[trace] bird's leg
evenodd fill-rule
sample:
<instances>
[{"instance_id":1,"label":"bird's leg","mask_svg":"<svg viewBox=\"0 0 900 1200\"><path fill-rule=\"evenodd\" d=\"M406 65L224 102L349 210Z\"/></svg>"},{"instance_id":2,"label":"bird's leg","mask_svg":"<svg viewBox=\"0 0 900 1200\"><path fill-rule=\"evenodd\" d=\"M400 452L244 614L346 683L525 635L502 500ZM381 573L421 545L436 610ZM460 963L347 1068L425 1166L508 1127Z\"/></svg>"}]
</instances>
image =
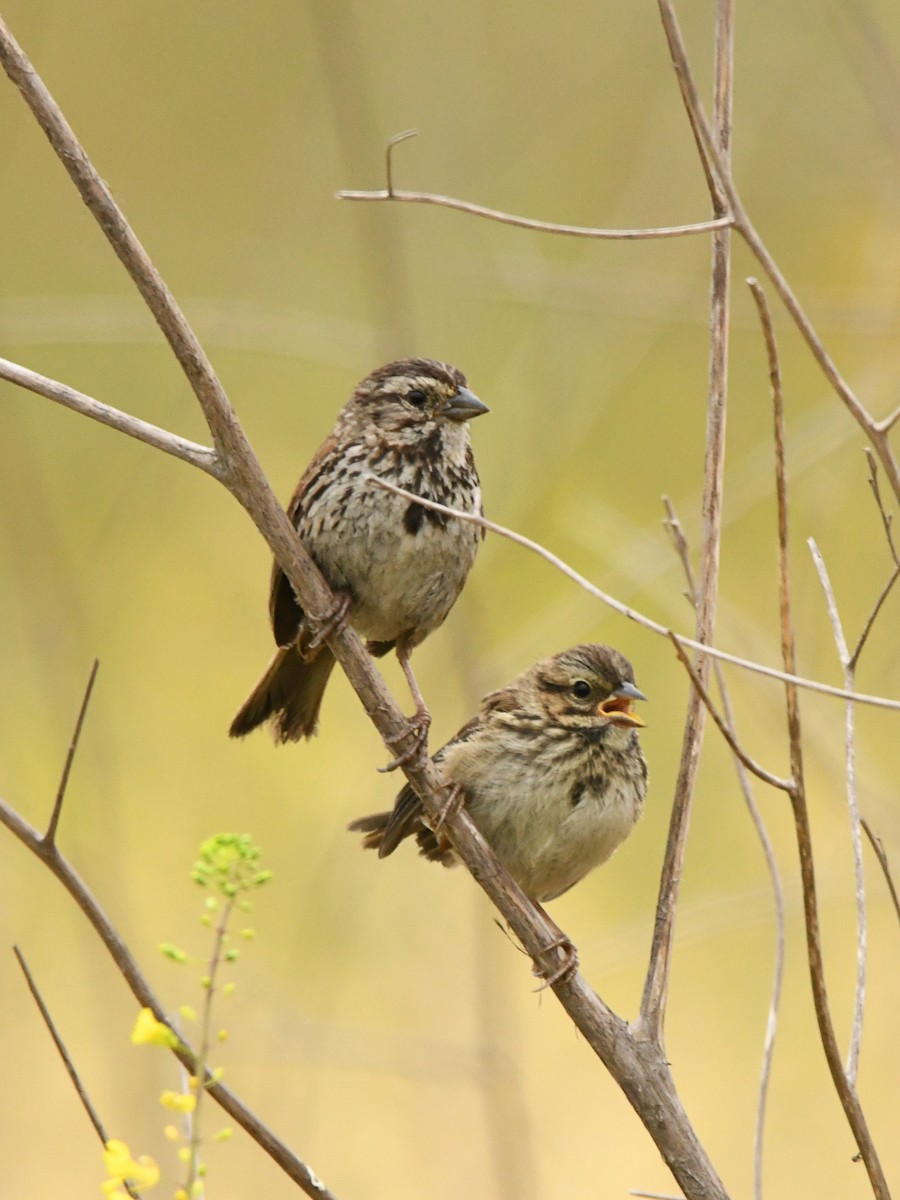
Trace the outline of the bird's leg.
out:
<instances>
[{"instance_id":1,"label":"bird's leg","mask_svg":"<svg viewBox=\"0 0 900 1200\"><path fill-rule=\"evenodd\" d=\"M574 944L545 911L545 919L556 932L556 937L541 950L539 958L552 955L557 960L555 964L545 966L535 959L532 973L543 981L536 990L541 991L575 974L578 970L579 962L577 950Z\"/></svg>"},{"instance_id":2,"label":"bird's leg","mask_svg":"<svg viewBox=\"0 0 900 1200\"><path fill-rule=\"evenodd\" d=\"M309 642L300 648L300 656L305 661L313 658L319 649L335 632L345 622L352 600L351 593L344 591L337 591L335 595L335 602L331 609L319 621L315 622L315 631Z\"/></svg>"},{"instance_id":3,"label":"bird's leg","mask_svg":"<svg viewBox=\"0 0 900 1200\"><path fill-rule=\"evenodd\" d=\"M408 762L416 756L426 743L428 730L431 723L431 716L413 673L410 661L411 649L402 641L398 641L396 653L416 705L416 712L410 720L404 736L412 738L410 746L399 754L384 767L378 769L383 773L392 771Z\"/></svg>"}]
</instances>

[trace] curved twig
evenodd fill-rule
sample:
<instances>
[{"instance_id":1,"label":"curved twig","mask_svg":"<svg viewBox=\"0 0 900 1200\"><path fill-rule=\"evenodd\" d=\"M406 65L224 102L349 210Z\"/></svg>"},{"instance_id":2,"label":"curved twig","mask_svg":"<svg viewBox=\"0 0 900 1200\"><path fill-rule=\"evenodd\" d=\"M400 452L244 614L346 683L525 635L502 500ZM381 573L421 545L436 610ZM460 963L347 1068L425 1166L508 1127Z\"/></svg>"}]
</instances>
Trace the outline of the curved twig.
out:
<instances>
[{"instance_id":1,"label":"curved twig","mask_svg":"<svg viewBox=\"0 0 900 1200\"><path fill-rule=\"evenodd\" d=\"M335 193L337 199L368 202L403 202L439 206L507 225L534 231L597 240L643 240L675 238L708 233L729 228L733 223L730 217L674 226L622 229L577 226L529 218L440 194L396 189L391 184L388 188L374 191L354 190L340 190Z\"/></svg>"},{"instance_id":2,"label":"curved twig","mask_svg":"<svg viewBox=\"0 0 900 1200\"><path fill-rule=\"evenodd\" d=\"M418 129L409 129L388 139L385 158L386 188L374 191L358 190L340 190L335 193L337 199L370 202L392 201L434 205L455 210L504 224L539 232L601 240L641 240L682 237L724 229L732 224L731 218L724 214L713 220L677 226L637 229L609 229L578 226L542 221L504 212L470 202L438 194L396 189L393 182L393 152L397 145L418 135Z\"/></svg>"},{"instance_id":3,"label":"curved twig","mask_svg":"<svg viewBox=\"0 0 900 1200\"><path fill-rule=\"evenodd\" d=\"M453 508L397 486L372 474L368 482L430 509L476 525L534 553L614 611L653 633L669 639L674 631L600 589L559 557L538 542L480 515ZM682 646L699 651L721 661L781 682L792 683L801 688L840 699L852 699L858 703L900 712L900 700L855 692L790 673L735 655L682 634L677 635Z\"/></svg>"}]
</instances>

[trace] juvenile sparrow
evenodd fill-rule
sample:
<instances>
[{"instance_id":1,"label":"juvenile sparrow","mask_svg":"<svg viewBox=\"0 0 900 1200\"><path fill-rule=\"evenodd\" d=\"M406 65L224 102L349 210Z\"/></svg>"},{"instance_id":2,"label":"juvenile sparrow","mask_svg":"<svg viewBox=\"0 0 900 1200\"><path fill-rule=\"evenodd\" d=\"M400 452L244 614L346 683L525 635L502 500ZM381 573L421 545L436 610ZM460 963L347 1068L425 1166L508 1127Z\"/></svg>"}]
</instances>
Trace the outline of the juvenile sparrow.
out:
<instances>
[{"instance_id":1,"label":"juvenile sparrow","mask_svg":"<svg viewBox=\"0 0 900 1200\"><path fill-rule=\"evenodd\" d=\"M537 663L505 688L484 696L479 713L433 756L450 788L457 792L468 814L524 892L539 903L558 897L611 856L636 825L646 796L648 771L635 729L645 724L632 710L632 701L645 698L635 685L632 665L612 647L584 643ZM416 836L421 855L449 866L455 861L448 839L434 832L416 794L409 784L398 794L393 811L355 819L348 828L365 833L363 847L377 849L380 858L389 855L405 837Z\"/></svg>"},{"instance_id":2,"label":"juvenile sparrow","mask_svg":"<svg viewBox=\"0 0 900 1200\"><path fill-rule=\"evenodd\" d=\"M430 718L410 665L410 652L444 621L462 588L484 534L482 529L410 502L365 480L368 473L436 502L471 512L481 512L481 493L466 422L490 410L468 389L465 376L455 367L429 359L415 358L386 364L361 381L342 410L333 429L300 479L287 511L305 545L340 601L322 632L311 628L282 569L274 563L270 591L270 617L277 650L259 683L231 723L230 736L239 738L271 718L275 741L285 742L311 736L316 730L321 702L335 659L322 638L346 615L373 655L380 656L395 648L416 704L415 728L423 736Z\"/></svg>"}]
</instances>

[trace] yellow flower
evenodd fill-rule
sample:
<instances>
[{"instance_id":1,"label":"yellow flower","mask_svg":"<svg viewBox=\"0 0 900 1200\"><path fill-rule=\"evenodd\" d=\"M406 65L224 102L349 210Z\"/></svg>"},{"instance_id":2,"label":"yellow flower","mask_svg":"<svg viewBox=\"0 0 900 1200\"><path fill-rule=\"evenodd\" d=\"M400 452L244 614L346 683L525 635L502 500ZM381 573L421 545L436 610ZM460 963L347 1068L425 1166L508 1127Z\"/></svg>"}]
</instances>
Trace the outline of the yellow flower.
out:
<instances>
[{"instance_id":1,"label":"yellow flower","mask_svg":"<svg viewBox=\"0 0 900 1200\"><path fill-rule=\"evenodd\" d=\"M180 1043L179 1038L169 1027L157 1019L150 1008L145 1007L140 1010L131 1035L131 1042L136 1045L152 1044L172 1048L177 1047Z\"/></svg>"},{"instance_id":2,"label":"yellow flower","mask_svg":"<svg viewBox=\"0 0 900 1200\"><path fill-rule=\"evenodd\" d=\"M103 1156L105 1169L110 1178L100 1186L107 1197L113 1197L121 1193L121 1185L127 1180L134 1190L151 1187L159 1182L160 1172L154 1160L148 1156L142 1156L135 1161L127 1144L120 1140L111 1139L107 1142Z\"/></svg>"},{"instance_id":3,"label":"yellow flower","mask_svg":"<svg viewBox=\"0 0 900 1200\"><path fill-rule=\"evenodd\" d=\"M190 1094L186 1094L168 1090L161 1093L160 1098L160 1103L165 1107L171 1110L181 1113L190 1113L195 1110L197 1101L196 1095Z\"/></svg>"}]
</instances>

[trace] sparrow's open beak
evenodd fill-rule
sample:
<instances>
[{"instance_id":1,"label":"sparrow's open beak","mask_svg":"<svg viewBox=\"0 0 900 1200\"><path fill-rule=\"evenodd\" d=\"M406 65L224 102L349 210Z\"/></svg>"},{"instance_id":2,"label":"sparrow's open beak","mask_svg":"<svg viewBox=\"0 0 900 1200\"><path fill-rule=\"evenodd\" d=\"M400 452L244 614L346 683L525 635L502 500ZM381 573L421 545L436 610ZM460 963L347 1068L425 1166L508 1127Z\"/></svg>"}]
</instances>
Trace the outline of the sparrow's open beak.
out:
<instances>
[{"instance_id":1,"label":"sparrow's open beak","mask_svg":"<svg viewBox=\"0 0 900 1200\"><path fill-rule=\"evenodd\" d=\"M619 687L608 699L601 703L598 710L599 714L607 718L611 723L625 726L644 727L646 723L633 711L631 706L633 700L646 700L646 696L633 684L626 682Z\"/></svg>"},{"instance_id":2,"label":"sparrow's open beak","mask_svg":"<svg viewBox=\"0 0 900 1200\"><path fill-rule=\"evenodd\" d=\"M467 388L463 387L442 406L442 414L449 419L458 422L464 422L490 411L488 407L482 402Z\"/></svg>"}]
</instances>

